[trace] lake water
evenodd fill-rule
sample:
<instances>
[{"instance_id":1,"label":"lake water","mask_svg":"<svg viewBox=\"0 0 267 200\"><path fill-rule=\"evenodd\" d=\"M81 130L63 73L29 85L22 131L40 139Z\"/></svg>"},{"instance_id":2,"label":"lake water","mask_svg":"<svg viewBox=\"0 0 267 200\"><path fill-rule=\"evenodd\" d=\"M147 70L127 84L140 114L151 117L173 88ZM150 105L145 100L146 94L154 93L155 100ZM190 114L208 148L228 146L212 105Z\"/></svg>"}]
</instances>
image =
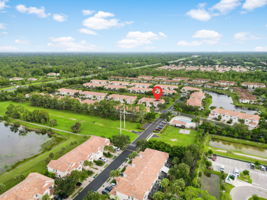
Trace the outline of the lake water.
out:
<instances>
[{"instance_id":1,"label":"lake water","mask_svg":"<svg viewBox=\"0 0 267 200\"><path fill-rule=\"evenodd\" d=\"M259 156L267 158L267 149L257 147L248 145L246 145L238 143L231 142L215 139L214 138L210 141L209 145L212 147L218 148L231 151L236 151L243 152L243 153L252 155Z\"/></svg>"},{"instance_id":2,"label":"lake water","mask_svg":"<svg viewBox=\"0 0 267 200\"><path fill-rule=\"evenodd\" d=\"M250 110L238 107L233 104L233 102L232 98L228 96L223 94L219 94L214 92L205 92L212 96L212 104L209 106L213 106L218 108L221 107L224 109L229 110L233 110L241 112L244 112L250 114L254 114L257 112L254 110Z\"/></svg>"},{"instance_id":3,"label":"lake water","mask_svg":"<svg viewBox=\"0 0 267 200\"><path fill-rule=\"evenodd\" d=\"M50 138L46 135L38 134L34 132L29 132L25 134L22 134L17 130L9 126L5 127L4 123L0 122L0 173L4 172L6 170L6 166L11 166L19 161L20 161L35 155L39 153L41 149L41 145L45 143Z\"/></svg>"}]
</instances>

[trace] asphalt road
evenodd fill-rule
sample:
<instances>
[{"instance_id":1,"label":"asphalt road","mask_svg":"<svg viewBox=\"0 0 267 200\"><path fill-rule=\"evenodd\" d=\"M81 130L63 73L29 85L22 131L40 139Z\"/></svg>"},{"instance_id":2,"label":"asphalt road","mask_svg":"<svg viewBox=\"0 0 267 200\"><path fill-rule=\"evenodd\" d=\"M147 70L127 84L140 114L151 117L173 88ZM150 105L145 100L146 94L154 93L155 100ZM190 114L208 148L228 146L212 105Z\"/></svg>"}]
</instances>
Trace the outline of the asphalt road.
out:
<instances>
[{"instance_id":1,"label":"asphalt road","mask_svg":"<svg viewBox=\"0 0 267 200\"><path fill-rule=\"evenodd\" d=\"M108 167L104 170L89 184L73 199L76 200L83 200L83 199L89 191L97 191L106 181L109 177L110 171L119 168L121 164L125 161L131 152L136 150L136 145L139 140L146 139L153 134L153 132L156 128L164 119L158 118L147 127L138 138L135 139L127 148L127 149L122 152Z\"/></svg>"}]
</instances>

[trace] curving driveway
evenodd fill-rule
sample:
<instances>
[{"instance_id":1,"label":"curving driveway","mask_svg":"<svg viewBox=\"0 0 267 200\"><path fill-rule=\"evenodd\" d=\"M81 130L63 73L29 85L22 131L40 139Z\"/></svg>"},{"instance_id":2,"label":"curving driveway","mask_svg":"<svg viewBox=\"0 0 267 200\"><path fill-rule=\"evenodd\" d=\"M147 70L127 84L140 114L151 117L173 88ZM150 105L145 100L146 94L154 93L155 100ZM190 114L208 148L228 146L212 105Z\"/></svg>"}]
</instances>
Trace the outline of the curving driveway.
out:
<instances>
[{"instance_id":1,"label":"curving driveway","mask_svg":"<svg viewBox=\"0 0 267 200\"><path fill-rule=\"evenodd\" d=\"M251 185L249 186L239 186L232 189L230 195L231 193L232 199L233 200L248 200L251 196L255 194L259 196L260 197L267 198L267 190L262 188Z\"/></svg>"}]
</instances>

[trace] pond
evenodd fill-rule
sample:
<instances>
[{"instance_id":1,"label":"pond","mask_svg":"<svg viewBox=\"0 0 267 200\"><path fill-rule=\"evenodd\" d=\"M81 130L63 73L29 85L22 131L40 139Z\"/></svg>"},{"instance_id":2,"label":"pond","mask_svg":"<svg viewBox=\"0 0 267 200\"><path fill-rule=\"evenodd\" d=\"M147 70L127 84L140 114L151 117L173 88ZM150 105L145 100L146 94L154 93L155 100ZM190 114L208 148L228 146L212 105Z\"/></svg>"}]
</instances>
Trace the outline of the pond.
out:
<instances>
[{"instance_id":1,"label":"pond","mask_svg":"<svg viewBox=\"0 0 267 200\"><path fill-rule=\"evenodd\" d=\"M244 112L250 114L254 114L257 112L254 110L249 110L244 108L238 107L233 104L233 102L232 98L226 95L213 92L205 92L208 94L212 96L212 104L209 106L219 107L217 108L222 107L224 109L228 110L232 110L240 112Z\"/></svg>"},{"instance_id":2,"label":"pond","mask_svg":"<svg viewBox=\"0 0 267 200\"><path fill-rule=\"evenodd\" d=\"M217 139L213 138L210 142L209 145L212 147L218 148L231 151L236 151L247 154L263 157L267 158L267 149L262 148L248 145L246 145L238 143L230 142Z\"/></svg>"},{"instance_id":3,"label":"pond","mask_svg":"<svg viewBox=\"0 0 267 200\"><path fill-rule=\"evenodd\" d=\"M37 154L41 151L41 145L48 141L49 139L48 135L46 135L38 134L34 132L23 133L19 130L23 130L20 127L20 129L9 126L5 126L3 122L0 122L0 173L4 172L7 168L13 165L19 161L26 159Z\"/></svg>"}]
</instances>

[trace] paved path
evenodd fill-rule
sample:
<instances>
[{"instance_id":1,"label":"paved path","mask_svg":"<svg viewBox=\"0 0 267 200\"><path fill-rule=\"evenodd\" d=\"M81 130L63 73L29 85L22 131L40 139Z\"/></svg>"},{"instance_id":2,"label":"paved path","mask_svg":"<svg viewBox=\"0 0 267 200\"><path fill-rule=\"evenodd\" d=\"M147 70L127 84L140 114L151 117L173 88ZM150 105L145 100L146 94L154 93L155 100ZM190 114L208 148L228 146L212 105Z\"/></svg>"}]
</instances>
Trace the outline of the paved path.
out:
<instances>
[{"instance_id":1,"label":"paved path","mask_svg":"<svg viewBox=\"0 0 267 200\"><path fill-rule=\"evenodd\" d=\"M136 150L136 144L139 140L146 139L151 135L157 126L163 119L159 118L158 118L145 129L142 134L129 145L126 150L123 151L107 168L102 172L88 185L73 199L76 200L83 200L83 199L89 191L97 191L106 181L109 177L110 171L119 168L121 165L128 157L131 152Z\"/></svg>"},{"instance_id":2,"label":"paved path","mask_svg":"<svg viewBox=\"0 0 267 200\"><path fill-rule=\"evenodd\" d=\"M222 166L223 165L225 169L224 172L227 173L232 173L236 168L240 172L245 170L249 170L251 179L252 179L252 184L247 183L240 180L235 180L233 185L237 186L231 190L231 195L233 200L246 200L254 194L256 194L259 196L267 198L267 172L256 170L250 169L249 164L248 162L245 162L228 158L217 156L217 157L216 161L211 161L214 170L218 171L221 165Z\"/></svg>"},{"instance_id":3,"label":"paved path","mask_svg":"<svg viewBox=\"0 0 267 200\"><path fill-rule=\"evenodd\" d=\"M254 186L250 185L252 186L241 186L233 188L230 193L232 197L232 200L247 200L252 196L255 194L259 196L260 197L267 198L267 190L259 187Z\"/></svg>"}]
</instances>

